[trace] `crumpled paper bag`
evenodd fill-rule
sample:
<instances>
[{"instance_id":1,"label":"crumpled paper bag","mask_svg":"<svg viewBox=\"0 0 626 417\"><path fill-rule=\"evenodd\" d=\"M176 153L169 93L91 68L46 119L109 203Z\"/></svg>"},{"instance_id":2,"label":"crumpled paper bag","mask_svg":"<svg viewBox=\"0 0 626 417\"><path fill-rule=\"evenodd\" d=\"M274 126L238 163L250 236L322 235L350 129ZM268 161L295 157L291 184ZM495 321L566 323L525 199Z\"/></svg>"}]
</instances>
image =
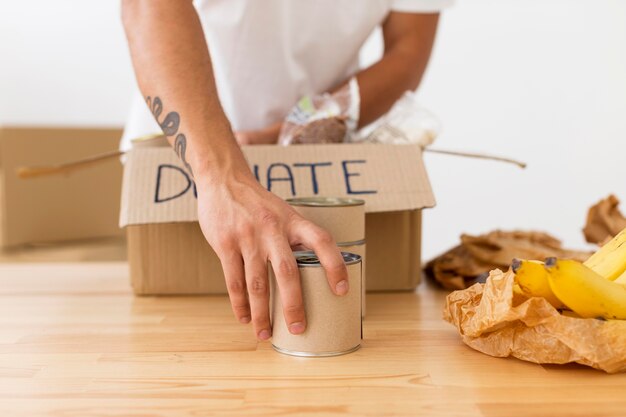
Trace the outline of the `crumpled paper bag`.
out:
<instances>
[{"instance_id":1,"label":"crumpled paper bag","mask_svg":"<svg viewBox=\"0 0 626 417\"><path fill-rule=\"evenodd\" d=\"M476 284L467 289L453 292L448 295L444 312L444 319L456 326L465 344L478 351L496 357L506 357L511 356L527 361L543 364L561 364L575 362L611 373L626 371L626 321L575 318L562 315L543 298L526 298L513 293L514 275L511 271L505 273L499 270L493 270L484 284Z\"/></svg>"},{"instance_id":2,"label":"crumpled paper bag","mask_svg":"<svg viewBox=\"0 0 626 417\"><path fill-rule=\"evenodd\" d=\"M426 275L432 278L445 288L451 290L455 290L464 289L476 282L477 277L489 270L503 266L492 263L484 263L477 260L473 257L464 245L458 245L441 255L427 263L424 267L424 271Z\"/></svg>"},{"instance_id":3,"label":"crumpled paper bag","mask_svg":"<svg viewBox=\"0 0 626 417\"><path fill-rule=\"evenodd\" d=\"M626 217L618 210L619 201L615 195L609 195L607 198L602 200L590 208L587 215L586 224L583 230L584 235L587 242L602 245L626 227Z\"/></svg>"},{"instance_id":4,"label":"crumpled paper bag","mask_svg":"<svg viewBox=\"0 0 626 417\"><path fill-rule=\"evenodd\" d=\"M583 261L590 256L592 252L568 250L563 248L559 240L546 233L535 231L503 231L497 230L489 233L477 236L461 235L461 244L427 263L424 269L426 273L447 289L463 289L475 283L477 278L481 275L495 268L508 269L512 258L531 259L544 259L552 256Z\"/></svg>"},{"instance_id":5,"label":"crumpled paper bag","mask_svg":"<svg viewBox=\"0 0 626 417\"><path fill-rule=\"evenodd\" d=\"M513 258L530 259L544 259L553 256L584 261L590 256L590 252L570 250L562 247L561 241L546 233L537 231L512 231L510 232L497 230L484 235L479 236L461 235L462 243L473 257L479 261L486 263L492 263L508 267Z\"/></svg>"}]
</instances>

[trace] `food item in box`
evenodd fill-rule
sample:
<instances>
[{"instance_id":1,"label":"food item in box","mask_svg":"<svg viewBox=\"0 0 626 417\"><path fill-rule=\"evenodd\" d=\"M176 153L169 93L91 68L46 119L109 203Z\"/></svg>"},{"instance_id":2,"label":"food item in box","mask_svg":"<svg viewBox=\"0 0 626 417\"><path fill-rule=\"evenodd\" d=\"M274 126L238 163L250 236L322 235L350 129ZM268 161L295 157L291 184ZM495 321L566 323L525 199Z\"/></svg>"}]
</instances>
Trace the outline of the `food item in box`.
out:
<instances>
[{"instance_id":1,"label":"food item in box","mask_svg":"<svg viewBox=\"0 0 626 417\"><path fill-rule=\"evenodd\" d=\"M348 83L334 92L302 97L284 121L279 137L278 143L282 145L320 143L341 143L347 141L358 126L360 99L359 89L357 80L354 76Z\"/></svg>"},{"instance_id":2,"label":"food item in box","mask_svg":"<svg viewBox=\"0 0 626 417\"><path fill-rule=\"evenodd\" d=\"M343 117L330 117L312 121L303 126L299 126L294 130L291 144L334 143L342 143L347 133L347 128Z\"/></svg>"},{"instance_id":3,"label":"food item in box","mask_svg":"<svg viewBox=\"0 0 626 417\"><path fill-rule=\"evenodd\" d=\"M441 124L437 117L431 112L418 103L416 92L411 91L407 91L396 102L389 112L384 115L372 124L371 131L367 132L370 129L363 129L364 137L356 139L361 140L367 143L378 143L399 144L416 143L425 148L433 143L441 130Z\"/></svg>"}]
</instances>

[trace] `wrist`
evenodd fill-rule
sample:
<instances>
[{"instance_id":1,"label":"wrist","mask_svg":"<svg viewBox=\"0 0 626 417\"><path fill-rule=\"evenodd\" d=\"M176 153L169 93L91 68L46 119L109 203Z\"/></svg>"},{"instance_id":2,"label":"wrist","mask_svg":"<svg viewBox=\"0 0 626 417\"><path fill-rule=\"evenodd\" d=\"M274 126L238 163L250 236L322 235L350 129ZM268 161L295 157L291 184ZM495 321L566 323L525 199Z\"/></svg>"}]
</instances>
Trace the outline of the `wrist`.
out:
<instances>
[{"instance_id":1,"label":"wrist","mask_svg":"<svg viewBox=\"0 0 626 417\"><path fill-rule=\"evenodd\" d=\"M194 173L194 179L197 185L203 188L215 186L216 184L232 182L256 182L256 181L240 149L236 146L235 149L222 153L219 157L212 157L209 155L202 156L198 155L196 162L193 165Z\"/></svg>"},{"instance_id":2,"label":"wrist","mask_svg":"<svg viewBox=\"0 0 626 417\"><path fill-rule=\"evenodd\" d=\"M202 140L195 140L191 145L189 160L196 182L202 182L220 180L224 178L241 175L252 175L249 167L242 152L235 139L232 131L229 125L221 128L212 128L213 133L211 138L206 137Z\"/></svg>"}]
</instances>

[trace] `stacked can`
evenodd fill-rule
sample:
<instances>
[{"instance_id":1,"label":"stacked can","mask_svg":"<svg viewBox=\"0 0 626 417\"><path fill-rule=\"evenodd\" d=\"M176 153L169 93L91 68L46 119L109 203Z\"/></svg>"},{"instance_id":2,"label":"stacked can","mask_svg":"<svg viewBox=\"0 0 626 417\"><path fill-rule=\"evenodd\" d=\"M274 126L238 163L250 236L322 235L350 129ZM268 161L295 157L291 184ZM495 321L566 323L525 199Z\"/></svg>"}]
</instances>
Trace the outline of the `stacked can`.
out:
<instances>
[{"instance_id":1,"label":"stacked can","mask_svg":"<svg viewBox=\"0 0 626 417\"><path fill-rule=\"evenodd\" d=\"M285 200L302 216L328 231L342 251L356 254L360 256L362 260L363 279L362 292L362 315L365 316L366 300L365 294L366 260L365 229L365 201L359 199L324 197L307 197L303 198L294 198Z\"/></svg>"},{"instance_id":2,"label":"stacked can","mask_svg":"<svg viewBox=\"0 0 626 417\"><path fill-rule=\"evenodd\" d=\"M337 296L331 291L324 270L314 252L294 252L300 275L304 306L307 322L305 333L293 336L289 331L285 321L279 291L273 271L270 267L272 334L272 347L281 353L297 356L314 357L335 356L353 352L360 347L362 336L361 295L362 278L361 259L359 255L342 252L347 271L350 288L355 289L344 296Z\"/></svg>"}]
</instances>

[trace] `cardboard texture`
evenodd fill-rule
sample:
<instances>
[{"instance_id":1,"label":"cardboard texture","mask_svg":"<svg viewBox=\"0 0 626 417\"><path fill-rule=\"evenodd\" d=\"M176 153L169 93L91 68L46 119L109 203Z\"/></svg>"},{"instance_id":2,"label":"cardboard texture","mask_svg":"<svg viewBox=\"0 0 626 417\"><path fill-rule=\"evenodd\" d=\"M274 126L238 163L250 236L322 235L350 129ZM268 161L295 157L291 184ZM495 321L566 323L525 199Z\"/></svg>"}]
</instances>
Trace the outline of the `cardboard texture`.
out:
<instances>
[{"instance_id":1,"label":"cardboard texture","mask_svg":"<svg viewBox=\"0 0 626 417\"><path fill-rule=\"evenodd\" d=\"M57 175L28 179L19 179L15 173L18 167L50 165L83 158L117 148L122 131L117 129L34 128L14 127L0 127L0 246L8 247L31 243L62 241L100 237L121 236L118 224L122 175L122 167L118 160L110 160L67 175Z\"/></svg>"},{"instance_id":2,"label":"cardboard texture","mask_svg":"<svg viewBox=\"0 0 626 417\"><path fill-rule=\"evenodd\" d=\"M243 146L243 151L253 171L263 186L282 198L324 196L359 198L366 201L366 212L378 212L408 210L435 206L435 202L422 160L421 148L416 145L300 145L296 147L285 147L269 145ZM132 149L128 155L124 177L120 226L137 224L197 221L196 201L194 184L173 151L169 148L156 147Z\"/></svg>"},{"instance_id":3,"label":"cardboard texture","mask_svg":"<svg viewBox=\"0 0 626 417\"><path fill-rule=\"evenodd\" d=\"M367 291L388 291L411 290L415 289L421 280L421 229L422 215L421 210L408 210L397 212L371 213L366 214L366 231L367 253L366 287Z\"/></svg>"},{"instance_id":4,"label":"cardboard texture","mask_svg":"<svg viewBox=\"0 0 626 417\"><path fill-rule=\"evenodd\" d=\"M126 229L131 281L134 292L139 295L194 294L227 294L220 262L216 255L205 239L197 222L151 224L128 226ZM387 291L412 290L419 284L421 277L420 264L421 210L366 214L366 222L371 233L366 233L368 258L364 273L367 291ZM366 245L341 247L341 250L361 255L365 253ZM377 248L377 252L371 255L372 247Z\"/></svg>"},{"instance_id":5,"label":"cardboard texture","mask_svg":"<svg viewBox=\"0 0 626 417\"><path fill-rule=\"evenodd\" d=\"M416 145L343 145L253 146L243 147L244 154L261 184L282 198L321 196L358 198L366 201L366 237L368 248L366 286L368 290L413 290L420 281L421 208L434 206L435 202L421 157L421 149ZM219 260L204 239L197 222L195 187L172 149L166 147L134 148L128 155L124 173L120 226L127 228L129 256L133 289L138 294L209 294L226 292Z\"/></svg>"},{"instance_id":6,"label":"cardboard texture","mask_svg":"<svg viewBox=\"0 0 626 417\"><path fill-rule=\"evenodd\" d=\"M360 262L346 265L348 270L350 290L345 296L336 296L330 289L324 270L321 266L303 266L299 267L307 326L305 332L299 335L292 335L289 331L284 318L280 292L276 283L276 278L270 267L270 278L272 297L272 344L279 350L302 353L302 356L326 356L346 353L353 350L361 344L361 291L362 279Z\"/></svg>"},{"instance_id":7,"label":"cardboard texture","mask_svg":"<svg viewBox=\"0 0 626 417\"><path fill-rule=\"evenodd\" d=\"M132 289L137 294L151 295L168 294L226 294L227 292L223 273L219 259L204 237L197 222L184 222L180 223L172 223L137 225L127 227L127 234L128 256Z\"/></svg>"}]
</instances>

